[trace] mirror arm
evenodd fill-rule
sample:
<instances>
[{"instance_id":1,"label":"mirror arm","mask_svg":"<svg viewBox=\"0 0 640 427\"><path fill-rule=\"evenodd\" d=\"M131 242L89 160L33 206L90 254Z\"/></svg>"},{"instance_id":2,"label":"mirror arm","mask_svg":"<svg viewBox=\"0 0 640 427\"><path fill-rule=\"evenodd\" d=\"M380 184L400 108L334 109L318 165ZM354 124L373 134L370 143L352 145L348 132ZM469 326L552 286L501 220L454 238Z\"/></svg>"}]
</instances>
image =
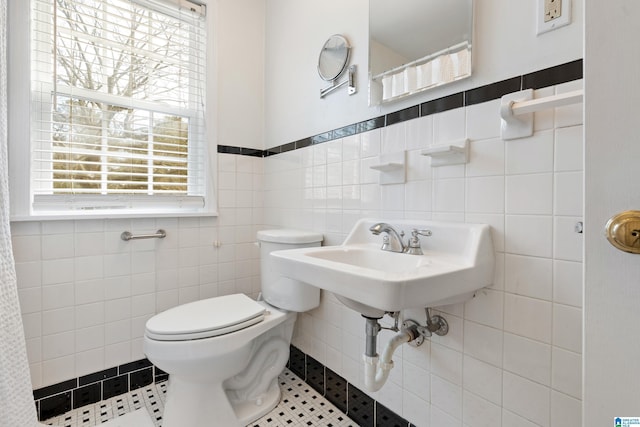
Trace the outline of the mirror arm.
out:
<instances>
[{"instance_id":1,"label":"mirror arm","mask_svg":"<svg viewBox=\"0 0 640 427\"><path fill-rule=\"evenodd\" d=\"M324 98L325 96L342 87L348 84L348 94L351 95L355 94L357 91L355 79L356 65L351 65L348 69L348 78L340 83L336 84L334 79L332 86L325 88L320 90L320 98Z\"/></svg>"}]
</instances>

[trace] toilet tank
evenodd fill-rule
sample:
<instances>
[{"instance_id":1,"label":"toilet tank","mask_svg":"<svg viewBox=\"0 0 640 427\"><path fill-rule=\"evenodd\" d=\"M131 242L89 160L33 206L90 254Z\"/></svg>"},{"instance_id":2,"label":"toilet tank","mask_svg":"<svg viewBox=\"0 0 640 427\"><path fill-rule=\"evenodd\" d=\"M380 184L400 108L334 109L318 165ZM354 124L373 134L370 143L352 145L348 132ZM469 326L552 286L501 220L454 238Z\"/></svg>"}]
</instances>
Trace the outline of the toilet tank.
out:
<instances>
[{"instance_id":1,"label":"toilet tank","mask_svg":"<svg viewBox=\"0 0 640 427\"><path fill-rule=\"evenodd\" d=\"M285 229L260 230L257 234L257 238L260 249L261 283L262 296L268 303L276 307L291 311L302 312L318 307L320 300L320 289L304 283L282 276L275 270L273 262L269 255L272 251L319 246L323 239L322 234L308 231Z\"/></svg>"}]
</instances>

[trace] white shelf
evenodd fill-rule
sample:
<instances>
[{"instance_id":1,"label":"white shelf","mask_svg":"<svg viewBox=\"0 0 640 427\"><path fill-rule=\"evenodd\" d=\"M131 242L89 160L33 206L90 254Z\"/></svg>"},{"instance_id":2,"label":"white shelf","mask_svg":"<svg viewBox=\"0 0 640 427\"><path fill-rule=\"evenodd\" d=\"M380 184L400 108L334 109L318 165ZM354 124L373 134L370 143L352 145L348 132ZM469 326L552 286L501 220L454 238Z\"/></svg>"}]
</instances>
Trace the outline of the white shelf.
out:
<instances>
[{"instance_id":1,"label":"white shelf","mask_svg":"<svg viewBox=\"0 0 640 427\"><path fill-rule=\"evenodd\" d=\"M468 151L469 139L461 139L463 140L453 141L446 144L441 144L430 147L421 151L422 155L431 157L431 166L436 167L450 165L464 164L468 162Z\"/></svg>"},{"instance_id":2,"label":"white shelf","mask_svg":"<svg viewBox=\"0 0 640 427\"><path fill-rule=\"evenodd\" d=\"M390 172L395 171L399 169L404 168L404 164L400 163L397 163L392 162L383 164L375 165L371 165L370 168L376 170L383 172Z\"/></svg>"},{"instance_id":3,"label":"white shelf","mask_svg":"<svg viewBox=\"0 0 640 427\"><path fill-rule=\"evenodd\" d=\"M372 169L380 172L379 183L383 185L404 183L406 179L405 169L406 165L406 151L400 151L395 153L381 154L378 158L379 164L368 166Z\"/></svg>"}]
</instances>

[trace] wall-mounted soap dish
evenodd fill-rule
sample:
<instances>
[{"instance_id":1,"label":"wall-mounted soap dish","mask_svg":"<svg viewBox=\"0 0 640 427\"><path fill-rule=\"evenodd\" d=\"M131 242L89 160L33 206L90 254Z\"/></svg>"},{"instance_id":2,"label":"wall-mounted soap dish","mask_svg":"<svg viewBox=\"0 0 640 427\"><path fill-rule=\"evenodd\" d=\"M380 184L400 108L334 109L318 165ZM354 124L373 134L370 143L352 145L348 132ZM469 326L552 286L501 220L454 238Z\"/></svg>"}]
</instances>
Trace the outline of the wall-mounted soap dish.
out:
<instances>
[{"instance_id":1,"label":"wall-mounted soap dish","mask_svg":"<svg viewBox=\"0 0 640 427\"><path fill-rule=\"evenodd\" d=\"M395 153L381 154L378 159L379 163L369 167L380 172L380 176L379 183L382 185L404 183L405 181L405 172L406 158L405 151L400 151Z\"/></svg>"},{"instance_id":2,"label":"wall-mounted soap dish","mask_svg":"<svg viewBox=\"0 0 640 427\"><path fill-rule=\"evenodd\" d=\"M431 157L431 166L434 167L450 165L464 164L468 162L469 140L467 139L461 139L463 140L452 141L446 144L435 145L421 151L422 155Z\"/></svg>"}]
</instances>

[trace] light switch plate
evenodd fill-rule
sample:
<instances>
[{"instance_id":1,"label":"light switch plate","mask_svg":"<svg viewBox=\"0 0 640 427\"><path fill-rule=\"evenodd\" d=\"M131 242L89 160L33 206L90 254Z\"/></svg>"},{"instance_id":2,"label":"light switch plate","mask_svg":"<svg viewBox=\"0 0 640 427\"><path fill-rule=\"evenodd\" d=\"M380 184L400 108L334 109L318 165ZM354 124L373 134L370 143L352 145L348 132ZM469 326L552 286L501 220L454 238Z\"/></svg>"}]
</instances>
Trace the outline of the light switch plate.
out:
<instances>
[{"instance_id":1,"label":"light switch plate","mask_svg":"<svg viewBox=\"0 0 640 427\"><path fill-rule=\"evenodd\" d=\"M537 35L568 25L571 21L571 0L537 0Z\"/></svg>"}]
</instances>

